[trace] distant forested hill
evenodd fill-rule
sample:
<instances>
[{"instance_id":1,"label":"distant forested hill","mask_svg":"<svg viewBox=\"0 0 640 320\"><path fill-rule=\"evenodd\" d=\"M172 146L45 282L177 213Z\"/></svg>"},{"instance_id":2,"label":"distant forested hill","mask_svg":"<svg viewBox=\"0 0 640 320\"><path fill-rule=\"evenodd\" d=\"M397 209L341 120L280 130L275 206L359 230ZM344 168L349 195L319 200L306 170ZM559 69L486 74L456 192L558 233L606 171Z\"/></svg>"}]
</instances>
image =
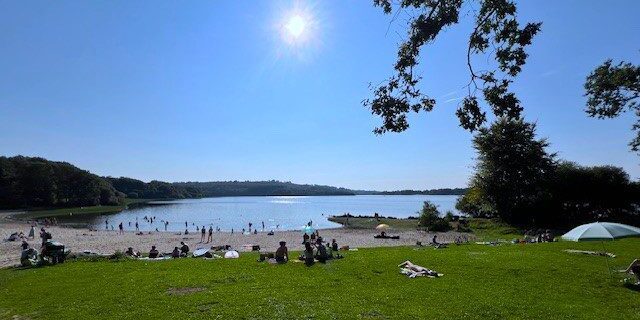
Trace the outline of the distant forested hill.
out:
<instances>
[{"instance_id":1,"label":"distant forested hill","mask_svg":"<svg viewBox=\"0 0 640 320\"><path fill-rule=\"evenodd\" d=\"M426 194L432 195L451 194L457 195L466 193L466 189L439 189L419 191L409 190L387 192L369 191L358 191L330 186L306 184L298 184L273 180L267 181L234 181L169 183L155 180L148 183L143 181L125 177L102 177L76 167L66 162L58 162L36 157L15 156L17 157L0 157L0 209L44 207L68 207L123 204L125 197L137 199L176 199L225 196L311 196L368 194L399 195Z\"/></svg>"},{"instance_id":2,"label":"distant forested hill","mask_svg":"<svg viewBox=\"0 0 640 320\"><path fill-rule=\"evenodd\" d=\"M42 158L18 156L14 157L0 157L0 208L56 207L107 205L114 205L121 204L124 200L125 195L114 188L109 181L89 172L78 168L66 162L54 162Z\"/></svg>"},{"instance_id":3,"label":"distant forested hill","mask_svg":"<svg viewBox=\"0 0 640 320\"><path fill-rule=\"evenodd\" d=\"M114 178L112 177L105 178L113 185L115 189L125 194L128 198L155 199L173 199L196 198L203 196L201 190L197 188L181 186L177 184L154 180L148 183L143 182L143 181L125 177Z\"/></svg>"},{"instance_id":4,"label":"distant forested hill","mask_svg":"<svg viewBox=\"0 0 640 320\"><path fill-rule=\"evenodd\" d=\"M418 190L409 190L387 191L355 191L356 194L361 194L384 195L463 195L467 192L468 188L440 188L442 189Z\"/></svg>"},{"instance_id":5,"label":"distant forested hill","mask_svg":"<svg viewBox=\"0 0 640 320\"><path fill-rule=\"evenodd\" d=\"M204 197L225 196L310 196L333 195L355 195L353 191L348 189L329 186L318 185L300 184L271 180L269 181L231 181L209 182L189 182L175 183L175 185L187 188L193 188L201 190Z\"/></svg>"},{"instance_id":6,"label":"distant forested hill","mask_svg":"<svg viewBox=\"0 0 640 320\"><path fill-rule=\"evenodd\" d=\"M76 167L66 162L51 161L43 158L18 156L14 157L0 157L0 209L47 207L73 207L103 205L122 205L125 198L170 199L192 198L202 196L200 190L178 186L171 183L158 181L145 182L129 178L120 178L102 177Z\"/></svg>"}]
</instances>

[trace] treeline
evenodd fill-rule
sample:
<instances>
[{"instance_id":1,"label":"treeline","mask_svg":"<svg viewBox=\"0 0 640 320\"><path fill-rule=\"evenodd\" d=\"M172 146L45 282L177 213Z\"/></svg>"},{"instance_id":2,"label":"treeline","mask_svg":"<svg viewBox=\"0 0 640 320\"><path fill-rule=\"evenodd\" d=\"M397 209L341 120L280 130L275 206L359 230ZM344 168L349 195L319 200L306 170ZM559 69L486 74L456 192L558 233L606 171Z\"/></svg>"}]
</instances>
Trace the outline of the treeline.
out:
<instances>
[{"instance_id":1,"label":"treeline","mask_svg":"<svg viewBox=\"0 0 640 320\"><path fill-rule=\"evenodd\" d=\"M112 184L115 189L125 194L128 198L139 199L174 199L197 198L204 196L199 188L181 186L177 184L154 180L148 183L135 179L124 177L115 178L111 177L105 178Z\"/></svg>"},{"instance_id":2,"label":"treeline","mask_svg":"<svg viewBox=\"0 0 640 320\"><path fill-rule=\"evenodd\" d=\"M55 162L40 158L16 156L17 157L0 157L0 208L57 207L108 205L116 205L124 202L125 195L114 188L109 181L89 172L78 168L66 162Z\"/></svg>"},{"instance_id":3,"label":"treeline","mask_svg":"<svg viewBox=\"0 0 640 320\"><path fill-rule=\"evenodd\" d=\"M640 226L640 184L630 180L629 176L622 168L611 166L583 166L570 162L558 160L556 154L547 152L548 142L544 139L536 139L535 124L525 122L521 120L510 120L502 118L497 120L491 127L480 129L473 141L478 157L476 172L471 180L469 191L459 200L455 208L474 217L495 217L513 225L525 227L543 227L557 229L570 228L580 224L598 221L620 222Z\"/></svg>"},{"instance_id":4,"label":"treeline","mask_svg":"<svg viewBox=\"0 0 640 320\"><path fill-rule=\"evenodd\" d=\"M439 188L441 189L419 190L409 190L387 191L373 192L370 194L387 195L463 195L469 190L466 188Z\"/></svg>"},{"instance_id":5,"label":"treeline","mask_svg":"<svg viewBox=\"0 0 640 320\"><path fill-rule=\"evenodd\" d=\"M42 158L18 156L14 157L0 157L0 208L6 209L44 207L68 207L106 205L123 205L125 198L172 199L193 198L202 196L200 189L188 188L161 181L152 181L148 183L139 180L123 177L119 178L101 177L76 167L66 162L50 161Z\"/></svg>"},{"instance_id":6,"label":"treeline","mask_svg":"<svg viewBox=\"0 0 640 320\"><path fill-rule=\"evenodd\" d=\"M204 197L235 196L307 196L340 195L355 195L353 191L348 189L329 186L302 184L297 184L290 182L284 182L273 180L268 181L230 181L208 182L187 182L175 183L175 185L186 188L199 189Z\"/></svg>"}]
</instances>

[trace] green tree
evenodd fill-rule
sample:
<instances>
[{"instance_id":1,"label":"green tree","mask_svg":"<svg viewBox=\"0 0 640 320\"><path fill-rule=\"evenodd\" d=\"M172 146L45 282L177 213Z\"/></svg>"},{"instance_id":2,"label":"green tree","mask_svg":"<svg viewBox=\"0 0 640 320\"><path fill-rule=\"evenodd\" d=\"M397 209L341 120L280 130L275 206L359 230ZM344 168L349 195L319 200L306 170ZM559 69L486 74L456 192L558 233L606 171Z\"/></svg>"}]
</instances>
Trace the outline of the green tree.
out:
<instances>
[{"instance_id":1,"label":"green tree","mask_svg":"<svg viewBox=\"0 0 640 320\"><path fill-rule=\"evenodd\" d=\"M535 223L536 215L544 211L541 205L550 197L548 185L555 168L555 154L549 154L546 150L548 144L546 140L536 138L536 125L519 119L499 118L490 128L481 128L472 141L477 154L476 172L471 181L471 187L476 190L482 198L479 202L485 204L492 212L496 216L501 218L507 222L517 224L530 224Z\"/></svg>"},{"instance_id":2,"label":"green tree","mask_svg":"<svg viewBox=\"0 0 640 320\"><path fill-rule=\"evenodd\" d=\"M522 27L516 17L517 10L515 3L509 0L409 0L396 2L389 0L374 0L374 5L382 8L385 14L403 11L411 16L407 22L407 39L399 45L396 62L394 66L395 74L377 88L373 88L373 98L364 100L362 104L371 109L372 113L382 117L384 123L373 131L378 135L388 131L401 132L408 129L407 114L411 112L432 111L437 101L422 92L419 86L421 80L417 68L419 64L421 49L434 41L441 31L458 23L463 5L468 4L475 21L468 40L466 64L469 70L468 94L456 111L461 127L472 132L483 125L487 118L478 101L477 94L480 90L495 117L520 118L522 108L518 99L509 87L513 80L520 72L528 56L525 50L540 29L542 23L528 23ZM474 67L474 57L495 61L494 67L481 71Z\"/></svg>"},{"instance_id":3,"label":"green tree","mask_svg":"<svg viewBox=\"0 0 640 320\"><path fill-rule=\"evenodd\" d=\"M632 150L640 154L640 66L629 63L621 62L616 65L613 64L612 60L608 60L597 68L587 77L585 85L586 95L588 97L586 113L591 117L604 118L614 118L627 111L631 111L635 113L638 118L637 122L633 125L632 130L636 131L636 136L629 144Z\"/></svg>"},{"instance_id":4,"label":"green tree","mask_svg":"<svg viewBox=\"0 0 640 320\"><path fill-rule=\"evenodd\" d=\"M424 201L423 207L419 213L419 225L427 228L431 231L447 231L451 229L448 221L440 216L440 213L436 205L428 201Z\"/></svg>"}]
</instances>

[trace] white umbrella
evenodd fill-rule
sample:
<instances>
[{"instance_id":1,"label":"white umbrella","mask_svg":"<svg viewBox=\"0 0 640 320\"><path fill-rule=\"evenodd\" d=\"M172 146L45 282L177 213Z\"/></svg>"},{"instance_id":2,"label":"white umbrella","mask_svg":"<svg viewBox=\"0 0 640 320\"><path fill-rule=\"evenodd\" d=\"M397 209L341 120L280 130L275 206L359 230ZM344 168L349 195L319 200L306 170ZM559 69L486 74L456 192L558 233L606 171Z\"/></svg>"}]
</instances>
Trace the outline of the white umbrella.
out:
<instances>
[{"instance_id":1,"label":"white umbrella","mask_svg":"<svg viewBox=\"0 0 640 320\"><path fill-rule=\"evenodd\" d=\"M602 222L596 222L578 226L561 236L561 239L573 241L601 241L603 246L603 250L605 250L603 241L609 241L622 238L631 237L640 237L640 228L618 223ZM610 276L611 274L610 268L609 266L607 256L605 256L605 260Z\"/></svg>"},{"instance_id":2,"label":"white umbrella","mask_svg":"<svg viewBox=\"0 0 640 320\"><path fill-rule=\"evenodd\" d=\"M603 222L596 222L594 223L585 224L577 227L564 234L561 238L565 240L576 241L603 241L629 237L640 237L640 228L617 223Z\"/></svg>"}]
</instances>

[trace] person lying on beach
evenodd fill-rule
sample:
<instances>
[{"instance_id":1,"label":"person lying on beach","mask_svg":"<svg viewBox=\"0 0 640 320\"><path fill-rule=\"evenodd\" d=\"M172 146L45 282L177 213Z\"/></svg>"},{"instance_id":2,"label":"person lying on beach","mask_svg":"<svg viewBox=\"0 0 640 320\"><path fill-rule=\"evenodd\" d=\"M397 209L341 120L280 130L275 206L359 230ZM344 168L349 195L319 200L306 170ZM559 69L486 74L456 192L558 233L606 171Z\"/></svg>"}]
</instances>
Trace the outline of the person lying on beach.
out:
<instances>
[{"instance_id":1,"label":"person lying on beach","mask_svg":"<svg viewBox=\"0 0 640 320\"><path fill-rule=\"evenodd\" d=\"M156 246L152 246L151 250L149 252L149 258L158 258L159 254L159 252L156 248Z\"/></svg>"},{"instance_id":2,"label":"person lying on beach","mask_svg":"<svg viewBox=\"0 0 640 320\"><path fill-rule=\"evenodd\" d=\"M132 247L128 247L128 248L125 252L126 255L132 257L138 258L140 255L139 253L134 251Z\"/></svg>"},{"instance_id":3,"label":"person lying on beach","mask_svg":"<svg viewBox=\"0 0 640 320\"><path fill-rule=\"evenodd\" d=\"M276 250L275 255L275 259L277 263L286 263L288 260L288 249L286 246L286 242L284 241L280 241L279 243L280 247Z\"/></svg>"},{"instance_id":4,"label":"person lying on beach","mask_svg":"<svg viewBox=\"0 0 640 320\"><path fill-rule=\"evenodd\" d=\"M180 243L181 245L180 252L182 256L187 256L188 253L190 248L189 247L187 244L182 241Z\"/></svg>"},{"instance_id":5,"label":"person lying on beach","mask_svg":"<svg viewBox=\"0 0 640 320\"><path fill-rule=\"evenodd\" d=\"M438 277L439 275L438 273L434 271L418 265L414 264L410 261L406 261L397 266L402 268L401 272L408 275L410 277L423 276Z\"/></svg>"},{"instance_id":6,"label":"person lying on beach","mask_svg":"<svg viewBox=\"0 0 640 320\"><path fill-rule=\"evenodd\" d=\"M640 259L635 259L629 266L627 269L623 270L619 270L620 272L629 273L636 276L637 281L636 285L640 285Z\"/></svg>"}]
</instances>

